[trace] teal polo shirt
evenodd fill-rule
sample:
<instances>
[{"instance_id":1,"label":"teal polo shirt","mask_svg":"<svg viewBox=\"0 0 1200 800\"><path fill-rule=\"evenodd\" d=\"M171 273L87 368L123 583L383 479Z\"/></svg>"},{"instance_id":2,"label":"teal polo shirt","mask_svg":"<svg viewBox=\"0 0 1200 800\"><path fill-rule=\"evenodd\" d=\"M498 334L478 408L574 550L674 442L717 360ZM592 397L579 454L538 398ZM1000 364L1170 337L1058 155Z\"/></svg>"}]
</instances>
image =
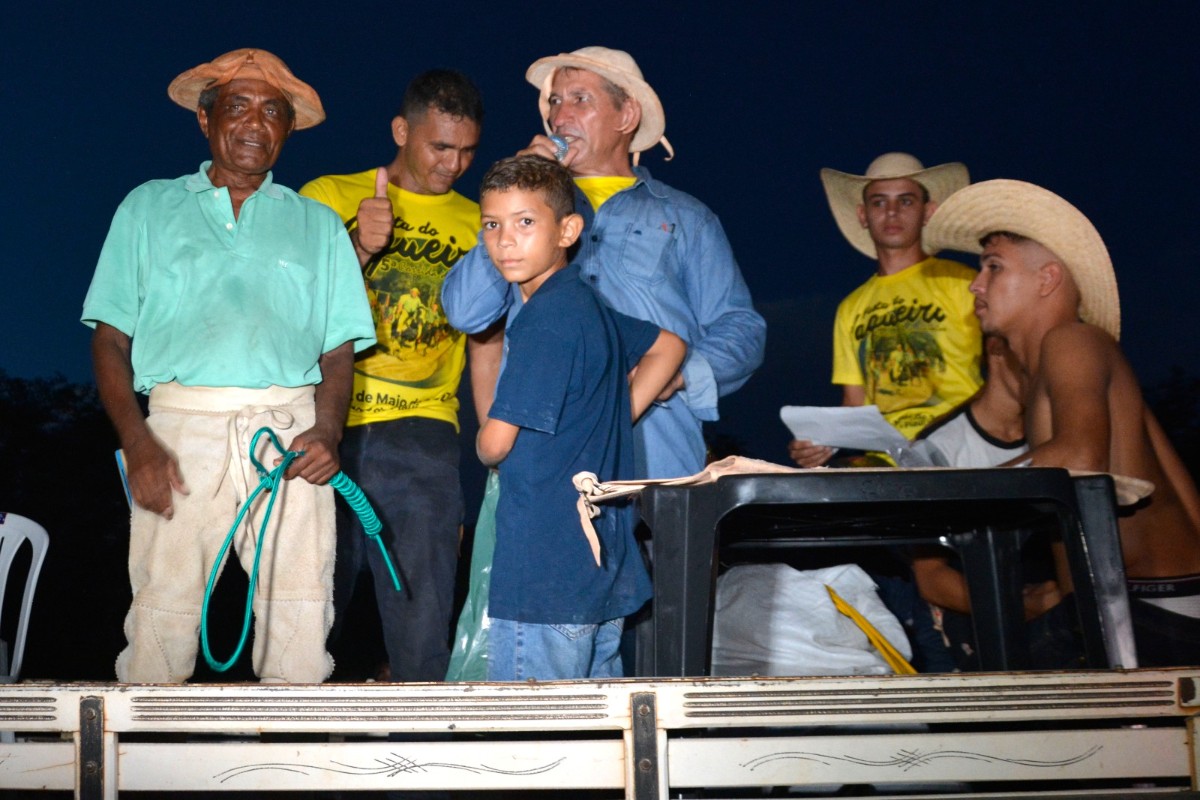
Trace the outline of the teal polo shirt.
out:
<instances>
[{"instance_id":1,"label":"teal polo shirt","mask_svg":"<svg viewBox=\"0 0 1200 800\"><path fill-rule=\"evenodd\" d=\"M375 342L373 323L357 258L340 218L326 206L273 183L270 173L258 190L244 201L236 220L227 188L214 187L207 175L207 160L197 173L172 180L153 180L134 189L118 207L83 305L82 322L92 327L102 321L131 337L135 390L147 392L158 383L173 381L190 386L260 388L272 385L291 387L320 383L319 357L349 340L359 352Z\"/></svg>"}]
</instances>

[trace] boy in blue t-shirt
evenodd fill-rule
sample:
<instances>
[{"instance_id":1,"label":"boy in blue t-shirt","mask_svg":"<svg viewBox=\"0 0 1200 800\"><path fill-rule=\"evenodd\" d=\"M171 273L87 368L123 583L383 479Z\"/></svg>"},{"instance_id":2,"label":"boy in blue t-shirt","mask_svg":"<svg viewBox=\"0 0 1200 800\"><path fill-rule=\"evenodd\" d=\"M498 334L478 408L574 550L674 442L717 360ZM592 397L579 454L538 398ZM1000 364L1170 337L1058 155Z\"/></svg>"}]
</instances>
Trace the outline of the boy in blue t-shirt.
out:
<instances>
[{"instance_id":1,"label":"boy in blue t-shirt","mask_svg":"<svg viewBox=\"0 0 1200 800\"><path fill-rule=\"evenodd\" d=\"M677 373L687 350L679 336L614 311L580 278L578 266L568 264L567 251L581 233L583 218L574 212L574 185L568 172L557 163L535 156L521 156L498 161L485 175L480 192L483 243L495 268L520 291L524 303L507 330L506 361L488 417L477 437L477 453L486 466L499 466L501 491L496 516L497 531L489 597L488 680L503 681L621 677L619 647L624 617L638 610L652 595L649 578L634 540L632 507L609 507L594 523L600 546L598 562L581 528L571 476L582 471L594 472L601 481L633 478L633 424Z\"/></svg>"}]
</instances>

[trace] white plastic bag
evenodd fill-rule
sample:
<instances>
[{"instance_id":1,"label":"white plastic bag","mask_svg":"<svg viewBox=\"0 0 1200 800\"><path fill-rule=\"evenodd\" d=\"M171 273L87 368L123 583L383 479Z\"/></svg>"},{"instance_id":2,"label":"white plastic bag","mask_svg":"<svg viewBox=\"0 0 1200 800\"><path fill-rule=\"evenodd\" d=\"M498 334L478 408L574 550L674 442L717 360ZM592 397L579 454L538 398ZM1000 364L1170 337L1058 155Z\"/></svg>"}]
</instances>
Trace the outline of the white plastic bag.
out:
<instances>
[{"instance_id":1,"label":"white plastic bag","mask_svg":"<svg viewBox=\"0 0 1200 800\"><path fill-rule=\"evenodd\" d=\"M718 578L714 616L712 674L730 676L862 675L891 674L892 670L856 624L836 609L825 588L827 584L861 613L908 660L912 651L902 625L880 600L874 582L859 566L851 564L801 572L785 564L757 564L733 567Z\"/></svg>"}]
</instances>

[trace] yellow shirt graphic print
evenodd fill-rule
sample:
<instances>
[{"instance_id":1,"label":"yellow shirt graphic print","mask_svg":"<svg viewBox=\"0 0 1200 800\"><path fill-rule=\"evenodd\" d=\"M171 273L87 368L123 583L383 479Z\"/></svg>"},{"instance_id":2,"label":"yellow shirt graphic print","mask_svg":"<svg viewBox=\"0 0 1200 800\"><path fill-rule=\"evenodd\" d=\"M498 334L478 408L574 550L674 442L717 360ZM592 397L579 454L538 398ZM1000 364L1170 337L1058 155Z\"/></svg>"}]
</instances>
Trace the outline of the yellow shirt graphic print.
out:
<instances>
[{"instance_id":1,"label":"yellow shirt graphic print","mask_svg":"<svg viewBox=\"0 0 1200 800\"><path fill-rule=\"evenodd\" d=\"M973 312L974 300L968 289L975 272L956 262L930 258L893 275L872 277L840 303L835 323L833 383L863 387L867 404L875 404L892 425L910 439L937 418L973 395L980 386L981 332Z\"/></svg>"},{"instance_id":2,"label":"yellow shirt graphic print","mask_svg":"<svg viewBox=\"0 0 1200 800\"><path fill-rule=\"evenodd\" d=\"M457 426L457 392L465 360L465 336L448 324L441 303L441 287L445 276L456 261L475 244L479 228L478 205L453 191L443 195L418 195L389 184L389 194L396 219L392 242L364 266L364 278L376 328L377 345L356 362L352 397L347 422L350 426L414 416L441 419ZM304 186L300 192L335 209L351 231L355 228L358 203L374 194L374 169L352 175L321 177Z\"/></svg>"}]
</instances>

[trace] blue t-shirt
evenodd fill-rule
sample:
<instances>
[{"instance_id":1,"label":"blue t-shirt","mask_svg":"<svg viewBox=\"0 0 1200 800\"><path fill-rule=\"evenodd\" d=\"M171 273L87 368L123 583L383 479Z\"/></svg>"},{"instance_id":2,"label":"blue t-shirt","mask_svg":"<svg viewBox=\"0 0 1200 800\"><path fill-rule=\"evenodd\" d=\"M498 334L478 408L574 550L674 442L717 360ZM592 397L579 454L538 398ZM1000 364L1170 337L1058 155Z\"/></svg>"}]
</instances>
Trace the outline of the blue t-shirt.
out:
<instances>
[{"instance_id":1,"label":"blue t-shirt","mask_svg":"<svg viewBox=\"0 0 1200 800\"><path fill-rule=\"evenodd\" d=\"M496 520L497 530L489 599L490 616L532 623L597 623L634 613L651 597L651 584L633 536L633 507L606 506L594 523L601 546L602 566L597 567L579 520L571 477L582 470L595 473L601 481L632 478L634 471L634 449L627 372L656 341L659 327L611 310L579 276L579 267L573 264L550 277L530 299L508 331L508 357L489 416L521 427L513 447L499 468L501 487Z\"/></svg>"},{"instance_id":2,"label":"blue t-shirt","mask_svg":"<svg viewBox=\"0 0 1200 800\"><path fill-rule=\"evenodd\" d=\"M682 369L685 386L663 403L650 407L634 429L641 478L673 478L696 474L704 468L706 451L701 422L717 420L717 400L742 386L762 361L765 350L766 322L753 308L750 295L721 224L713 212L695 198L652 178L644 167L635 167L636 184L608 199L595 214L587 197L577 190L575 206L586 222L574 261L581 266L580 274L612 308L679 335L689 348ZM441 295L450 324L460 331L478 333L507 312L511 325L519 318L520 295L495 269L484 246L476 246L456 262L444 281Z\"/></svg>"}]
</instances>

